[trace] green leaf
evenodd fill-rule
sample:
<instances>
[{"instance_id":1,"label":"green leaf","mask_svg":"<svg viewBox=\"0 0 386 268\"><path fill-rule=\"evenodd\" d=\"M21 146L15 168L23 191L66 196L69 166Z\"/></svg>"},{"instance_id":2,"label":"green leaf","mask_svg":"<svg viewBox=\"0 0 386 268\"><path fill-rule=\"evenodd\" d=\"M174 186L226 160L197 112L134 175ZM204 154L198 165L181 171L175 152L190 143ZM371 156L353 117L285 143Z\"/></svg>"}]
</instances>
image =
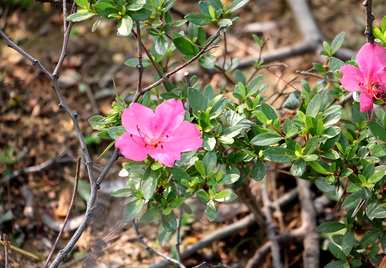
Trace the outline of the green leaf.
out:
<instances>
[{"instance_id":1,"label":"green leaf","mask_svg":"<svg viewBox=\"0 0 386 268\"><path fill-rule=\"evenodd\" d=\"M237 195L230 189L226 189L222 191L215 194L214 199L215 201L220 202L231 202L237 199Z\"/></svg>"},{"instance_id":2,"label":"green leaf","mask_svg":"<svg viewBox=\"0 0 386 268\"><path fill-rule=\"evenodd\" d=\"M355 242L355 238L353 233L352 232L348 232L343 236L342 240L341 249L342 247L342 252L347 256L349 256L351 251L353 247Z\"/></svg>"},{"instance_id":3,"label":"green leaf","mask_svg":"<svg viewBox=\"0 0 386 268\"><path fill-rule=\"evenodd\" d=\"M334 233L345 228L346 227L345 224L340 223L333 221L328 221L330 222L325 222L320 224L317 228L318 232L325 233Z\"/></svg>"},{"instance_id":4,"label":"green leaf","mask_svg":"<svg viewBox=\"0 0 386 268\"><path fill-rule=\"evenodd\" d=\"M330 175L333 173L329 172L321 163L323 162L319 162L315 161L316 162L309 162L309 164L313 170L320 174L325 175Z\"/></svg>"},{"instance_id":5,"label":"green leaf","mask_svg":"<svg viewBox=\"0 0 386 268\"><path fill-rule=\"evenodd\" d=\"M235 86L233 94L236 98L240 100L244 100L247 95L247 89L245 85L241 82L238 82Z\"/></svg>"},{"instance_id":6,"label":"green leaf","mask_svg":"<svg viewBox=\"0 0 386 268\"><path fill-rule=\"evenodd\" d=\"M216 143L216 139L213 137L204 137L204 141L203 148L208 151L213 151L213 150L215 147Z\"/></svg>"},{"instance_id":7,"label":"green leaf","mask_svg":"<svg viewBox=\"0 0 386 268\"><path fill-rule=\"evenodd\" d=\"M370 220L372 220L376 218L386 218L386 207L384 204L376 203L378 202L373 202L369 204L368 205L366 209L366 214Z\"/></svg>"},{"instance_id":8,"label":"green leaf","mask_svg":"<svg viewBox=\"0 0 386 268\"><path fill-rule=\"evenodd\" d=\"M157 188L158 183L158 179L159 175L156 172L152 171L148 171L150 172L146 172L144 178L142 182L141 188L143 192L145 200L147 201L151 199L153 195Z\"/></svg>"},{"instance_id":9,"label":"green leaf","mask_svg":"<svg viewBox=\"0 0 386 268\"><path fill-rule=\"evenodd\" d=\"M177 220L175 215L173 212L167 215L162 215L161 220L162 224L166 230L174 232L177 228Z\"/></svg>"},{"instance_id":10,"label":"green leaf","mask_svg":"<svg viewBox=\"0 0 386 268\"><path fill-rule=\"evenodd\" d=\"M217 160L217 156L215 152L207 152L204 157L203 160L203 162L205 166L207 174L212 174L210 173L216 172Z\"/></svg>"},{"instance_id":11,"label":"green leaf","mask_svg":"<svg viewBox=\"0 0 386 268\"><path fill-rule=\"evenodd\" d=\"M201 14L190 13L184 17L190 22L197 25L203 26L209 24L212 20L212 19L209 15Z\"/></svg>"},{"instance_id":12,"label":"green leaf","mask_svg":"<svg viewBox=\"0 0 386 268\"><path fill-rule=\"evenodd\" d=\"M205 214L207 215L209 221L213 221L217 218L218 214L218 213L215 206L214 201L212 201L212 200L208 202L205 210Z\"/></svg>"},{"instance_id":13,"label":"green leaf","mask_svg":"<svg viewBox=\"0 0 386 268\"><path fill-rule=\"evenodd\" d=\"M231 12L232 13L241 8L249 2L249 0L233 0L231 5L228 8L229 12Z\"/></svg>"},{"instance_id":14,"label":"green leaf","mask_svg":"<svg viewBox=\"0 0 386 268\"><path fill-rule=\"evenodd\" d=\"M194 88L188 88L188 99L191 109L192 107L193 113L194 113L205 110L207 105L207 104L206 100L205 102L203 96L199 90Z\"/></svg>"},{"instance_id":15,"label":"green leaf","mask_svg":"<svg viewBox=\"0 0 386 268\"><path fill-rule=\"evenodd\" d=\"M87 203L90 197L90 193L91 189L90 185L87 181L83 180L79 180L78 183L77 191L82 199Z\"/></svg>"},{"instance_id":16,"label":"green leaf","mask_svg":"<svg viewBox=\"0 0 386 268\"><path fill-rule=\"evenodd\" d=\"M79 10L75 13L68 16L67 17L66 19L69 21L74 22L78 22L86 20L94 16L95 14L90 12L87 10L82 9L80 10Z\"/></svg>"},{"instance_id":17,"label":"green leaf","mask_svg":"<svg viewBox=\"0 0 386 268\"><path fill-rule=\"evenodd\" d=\"M315 118L319 112L322 104L322 100L323 98L318 94L311 99L311 100L307 107L306 111L306 115L310 116L311 117Z\"/></svg>"},{"instance_id":18,"label":"green leaf","mask_svg":"<svg viewBox=\"0 0 386 268\"><path fill-rule=\"evenodd\" d=\"M335 243L331 242L330 242L328 246L329 251L337 258L343 260L345 259L345 256L341 249L341 248L338 247Z\"/></svg>"},{"instance_id":19,"label":"green leaf","mask_svg":"<svg viewBox=\"0 0 386 268\"><path fill-rule=\"evenodd\" d=\"M254 180L259 181L263 179L265 177L266 173L266 168L264 162L260 160L257 160L252 170L251 175Z\"/></svg>"},{"instance_id":20,"label":"green leaf","mask_svg":"<svg viewBox=\"0 0 386 268\"><path fill-rule=\"evenodd\" d=\"M301 95L299 91L293 91L295 92L291 92L287 99L285 101L284 100L283 107L287 109L294 110L298 108L300 106L301 102Z\"/></svg>"},{"instance_id":21,"label":"green leaf","mask_svg":"<svg viewBox=\"0 0 386 268\"><path fill-rule=\"evenodd\" d=\"M235 173L233 174L225 174L221 181L223 184L227 185L232 184L238 181L240 177L240 175Z\"/></svg>"},{"instance_id":22,"label":"green leaf","mask_svg":"<svg viewBox=\"0 0 386 268\"><path fill-rule=\"evenodd\" d=\"M383 166L378 166L373 174L368 178L367 182L374 184L375 184L383 178L386 174L386 165L381 165Z\"/></svg>"},{"instance_id":23,"label":"green leaf","mask_svg":"<svg viewBox=\"0 0 386 268\"><path fill-rule=\"evenodd\" d=\"M14 217L14 216L11 210L9 210L5 213L2 213L2 215L0 215L0 224L5 223L3 222L11 221Z\"/></svg>"},{"instance_id":24,"label":"green leaf","mask_svg":"<svg viewBox=\"0 0 386 268\"><path fill-rule=\"evenodd\" d=\"M131 3L127 6L126 7L127 10L132 11L137 11L143 8L146 3L146 0L133 0L135 1L131 1Z\"/></svg>"},{"instance_id":25,"label":"green leaf","mask_svg":"<svg viewBox=\"0 0 386 268\"><path fill-rule=\"evenodd\" d=\"M374 136L383 141L386 141L386 129L384 128L376 122L372 121L374 122L370 122L369 125L370 130Z\"/></svg>"},{"instance_id":26,"label":"green leaf","mask_svg":"<svg viewBox=\"0 0 386 268\"><path fill-rule=\"evenodd\" d=\"M293 156L292 152L288 149L280 147L274 147L264 150L264 155L266 159L274 162L281 163L289 163L293 160Z\"/></svg>"},{"instance_id":27,"label":"green leaf","mask_svg":"<svg viewBox=\"0 0 386 268\"><path fill-rule=\"evenodd\" d=\"M125 131L125 129L121 126L113 126L115 127L111 127L106 130L111 139L115 140L117 138L121 136Z\"/></svg>"},{"instance_id":28,"label":"green leaf","mask_svg":"<svg viewBox=\"0 0 386 268\"><path fill-rule=\"evenodd\" d=\"M250 142L251 143L254 145L259 146L266 146L274 144L276 144L283 139L282 138L280 135L272 132L267 132L265 133L261 133L255 136Z\"/></svg>"},{"instance_id":29,"label":"green leaf","mask_svg":"<svg viewBox=\"0 0 386 268\"><path fill-rule=\"evenodd\" d=\"M201 176L205 176L206 174L205 166L204 165L202 161L201 160L197 160L195 163L195 167L198 172L199 172Z\"/></svg>"},{"instance_id":30,"label":"green leaf","mask_svg":"<svg viewBox=\"0 0 386 268\"><path fill-rule=\"evenodd\" d=\"M122 18L118 26L117 32L119 36L129 36L131 33L133 25L133 21L131 17L127 16L123 18Z\"/></svg>"},{"instance_id":31,"label":"green leaf","mask_svg":"<svg viewBox=\"0 0 386 268\"><path fill-rule=\"evenodd\" d=\"M100 115L92 115L88 120L89 124L91 125L92 129L97 130L101 130L105 127L106 121L105 117L104 117Z\"/></svg>"},{"instance_id":32,"label":"green leaf","mask_svg":"<svg viewBox=\"0 0 386 268\"><path fill-rule=\"evenodd\" d=\"M332 54L334 54L340 49L343 44L345 38L345 34L346 33L342 32L338 34L334 39L331 44Z\"/></svg>"},{"instance_id":33,"label":"green leaf","mask_svg":"<svg viewBox=\"0 0 386 268\"><path fill-rule=\"evenodd\" d=\"M231 26L232 26L232 20L228 19L221 19L218 23L219 27L223 28L227 28Z\"/></svg>"},{"instance_id":34,"label":"green leaf","mask_svg":"<svg viewBox=\"0 0 386 268\"><path fill-rule=\"evenodd\" d=\"M199 52L199 49L196 44L194 44L191 40L184 36L181 36L181 35L174 38L173 41L174 44L179 51L186 56L191 57L195 55Z\"/></svg>"},{"instance_id":35,"label":"green leaf","mask_svg":"<svg viewBox=\"0 0 386 268\"><path fill-rule=\"evenodd\" d=\"M209 195L205 190L201 189L199 189L196 193L197 198L203 203L206 204L210 199Z\"/></svg>"},{"instance_id":36,"label":"green leaf","mask_svg":"<svg viewBox=\"0 0 386 268\"><path fill-rule=\"evenodd\" d=\"M130 67L137 68L138 64L139 66L139 62L138 58L131 58L127 59L124 63L126 65ZM143 68L149 67L151 65L151 61L147 59L142 59L142 64Z\"/></svg>"},{"instance_id":37,"label":"green leaf","mask_svg":"<svg viewBox=\"0 0 386 268\"><path fill-rule=\"evenodd\" d=\"M75 2L79 8L80 7L82 9L88 10L89 6L89 4L88 0L75 0Z\"/></svg>"},{"instance_id":38,"label":"green leaf","mask_svg":"<svg viewBox=\"0 0 386 268\"><path fill-rule=\"evenodd\" d=\"M128 203L126 208L124 212L124 220L127 224L135 218L138 217L145 205L145 201L142 199L138 199Z\"/></svg>"},{"instance_id":39,"label":"green leaf","mask_svg":"<svg viewBox=\"0 0 386 268\"><path fill-rule=\"evenodd\" d=\"M305 161L300 159L301 160L296 160L292 165L290 171L290 172L293 176L298 177L302 176L306 169L306 163Z\"/></svg>"},{"instance_id":40,"label":"green leaf","mask_svg":"<svg viewBox=\"0 0 386 268\"><path fill-rule=\"evenodd\" d=\"M130 188L124 187L126 188L123 188L116 190L111 193L111 196L119 198L117 197L129 197L133 195L132 189Z\"/></svg>"}]
</instances>

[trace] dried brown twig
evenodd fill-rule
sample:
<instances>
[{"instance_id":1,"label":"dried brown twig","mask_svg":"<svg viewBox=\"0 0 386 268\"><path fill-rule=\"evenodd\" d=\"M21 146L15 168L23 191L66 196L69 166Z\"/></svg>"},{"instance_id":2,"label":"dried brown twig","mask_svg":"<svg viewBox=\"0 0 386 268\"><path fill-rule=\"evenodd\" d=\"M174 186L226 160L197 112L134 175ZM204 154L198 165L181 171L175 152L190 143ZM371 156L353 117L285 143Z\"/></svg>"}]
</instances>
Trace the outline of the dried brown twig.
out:
<instances>
[{"instance_id":1,"label":"dried brown twig","mask_svg":"<svg viewBox=\"0 0 386 268\"><path fill-rule=\"evenodd\" d=\"M372 0L365 0L363 3L363 5L366 9L366 27L365 34L369 43L374 43L375 39L372 30L373 28L374 16L372 13Z\"/></svg>"},{"instance_id":2,"label":"dried brown twig","mask_svg":"<svg viewBox=\"0 0 386 268\"><path fill-rule=\"evenodd\" d=\"M64 220L63 224L53 244L45 262L44 267L45 268L47 267L52 256L61 237L63 233L68 222L71 211L74 204L74 201L76 196L79 178L80 172L81 159L79 157L77 161L75 176L75 180L72 195L68 209L67 213Z\"/></svg>"}]
</instances>

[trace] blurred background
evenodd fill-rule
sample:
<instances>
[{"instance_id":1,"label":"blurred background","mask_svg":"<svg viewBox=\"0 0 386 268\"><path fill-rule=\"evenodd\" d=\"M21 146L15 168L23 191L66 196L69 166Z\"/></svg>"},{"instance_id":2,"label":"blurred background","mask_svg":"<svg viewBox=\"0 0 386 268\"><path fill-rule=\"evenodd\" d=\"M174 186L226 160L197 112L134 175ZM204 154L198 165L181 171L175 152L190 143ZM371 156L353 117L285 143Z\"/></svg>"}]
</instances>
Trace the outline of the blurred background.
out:
<instances>
[{"instance_id":1,"label":"blurred background","mask_svg":"<svg viewBox=\"0 0 386 268\"><path fill-rule=\"evenodd\" d=\"M11 267L39 267L51 247L70 204L78 145L70 118L59 110L50 82L19 55L0 40L0 232L22 252L11 251L9 256ZM61 73L60 82L63 92L71 107L79 113L82 130L87 134L87 142L95 158L108 146L93 135L87 120L92 114L107 114L116 95L129 95L136 88L137 70L123 63L136 54L135 40L116 36L116 29L112 23L103 21L95 32L91 32L92 21L73 25L67 55ZM121 223L123 201L109 196L110 191L119 187L124 183L118 175L120 165L116 165L102 190L92 221L93 223L82 236L72 258L63 267L145 267L161 259L147 253L137 241L134 232ZM254 40L252 33L266 40L262 55L266 55L299 42L304 38L296 23L297 19L285 0L252 0L239 13L240 18L228 33L228 51L231 56L242 60L258 57L261 52ZM60 2L44 0L0 0L0 27L14 40L51 70L58 59L62 43L62 11ZM365 14L360 0L310 0L309 6L319 29L326 40L332 40L339 32L346 32L345 48L355 52L364 42ZM258 246L258 242L250 238L256 235L256 227L251 226L192 255L186 263L193 266L203 259L220 262L231 267L242 267ZM313 63L321 60L317 50L281 60L284 64L270 72L264 71L265 81L270 87L281 90L297 86L302 79L313 79L298 73L310 69ZM185 226L183 248L193 244L208 233L247 215L249 210L238 203L220 206L220 218L215 222L210 223L198 214L192 224ZM89 188L85 172L82 171L78 190L79 194L64 239L77 227L87 200ZM301 250L295 242L286 248L288 267L301 267ZM197 1L187 1L177 0L175 17L197 9ZM219 74L200 72L200 76L215 88L225 87L223 77ZM299 224L299 207L295 205L287 210L285 216L289 226ZM374 0L373 7L376 18L380 19L386 12L385 0ZM144 233L149 240L156 240L155 225L144 228ZM154 71L146 70L144 76L144 85L154 81ZM325 250L322 254L322 261L328 262L332 257ZM106 161L102 158L96 161L96 170ZM0 253L0 266L4 261L4 254ZM221 46L213 53L222 54ZM270 267L268 262L260 267ZM165 246L166 253L171 247ZM290 86L284 81L292 81Z\"/></svg>"}]
</instances>

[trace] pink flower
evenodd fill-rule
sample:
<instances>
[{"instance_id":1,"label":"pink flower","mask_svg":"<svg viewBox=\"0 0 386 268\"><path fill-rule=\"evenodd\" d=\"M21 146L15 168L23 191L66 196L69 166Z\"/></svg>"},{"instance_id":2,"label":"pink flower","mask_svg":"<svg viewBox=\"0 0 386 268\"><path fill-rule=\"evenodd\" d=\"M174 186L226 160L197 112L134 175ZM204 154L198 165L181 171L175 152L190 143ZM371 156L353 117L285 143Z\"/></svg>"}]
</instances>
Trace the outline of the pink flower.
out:
<instances>
[{"instance_id":1,"label":"pink flower","mask_svg":"<svg viewBox=\"0 0 386 268\"><path fill-rule=\"evenodd\" d=\"M372 110L374 100L381 99L386 100L386 49L380 45L367 43L359 50L356 58L359 68L353 66L348 64L342 66L340 70L343 75L341 82L344 88L349 91L360 91L360 112L367 112Z\"/></svg>"},{"instance_id":2,"label":"pink flower","mask_svg":"<svg viewBox=\"0 0 386 268\"><path fill-rule=\"evenodd\" d=\"M183 120L185 112L182 101L172 99L164 102L158 106L154 112L149 108L137 103L130 104L130 107L125 109L122 115L122 124L126 131L124 134L117 139L115 145L120 151L125 158L136 161L144 161L148 154L154 159L169 167L173 166L176 160L179 160L182 152L184 152L196 150L202 146L201 134L198 128L192 123Z\"/></svg>"}]
</instances>

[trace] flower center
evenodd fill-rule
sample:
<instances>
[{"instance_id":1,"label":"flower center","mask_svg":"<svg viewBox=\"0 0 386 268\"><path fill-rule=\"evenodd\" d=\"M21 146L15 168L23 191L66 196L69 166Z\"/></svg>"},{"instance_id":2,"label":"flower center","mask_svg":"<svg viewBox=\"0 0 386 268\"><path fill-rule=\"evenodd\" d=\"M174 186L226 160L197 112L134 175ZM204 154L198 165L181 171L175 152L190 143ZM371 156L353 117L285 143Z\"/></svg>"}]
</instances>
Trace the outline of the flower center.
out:
<instances>
[{"instance_id":1,"label":"flower center","mask_svg":"<svg viewBox=\"0 0 386 268\"><path fill-rule=\"evenodd\" d=\"M385 95L386 88L385 88L379 83L371 83L366 89L366 94L373 97L373 98L378 99L383 99L385 98L384 94Z\"/></svg>"}]
</instances>

